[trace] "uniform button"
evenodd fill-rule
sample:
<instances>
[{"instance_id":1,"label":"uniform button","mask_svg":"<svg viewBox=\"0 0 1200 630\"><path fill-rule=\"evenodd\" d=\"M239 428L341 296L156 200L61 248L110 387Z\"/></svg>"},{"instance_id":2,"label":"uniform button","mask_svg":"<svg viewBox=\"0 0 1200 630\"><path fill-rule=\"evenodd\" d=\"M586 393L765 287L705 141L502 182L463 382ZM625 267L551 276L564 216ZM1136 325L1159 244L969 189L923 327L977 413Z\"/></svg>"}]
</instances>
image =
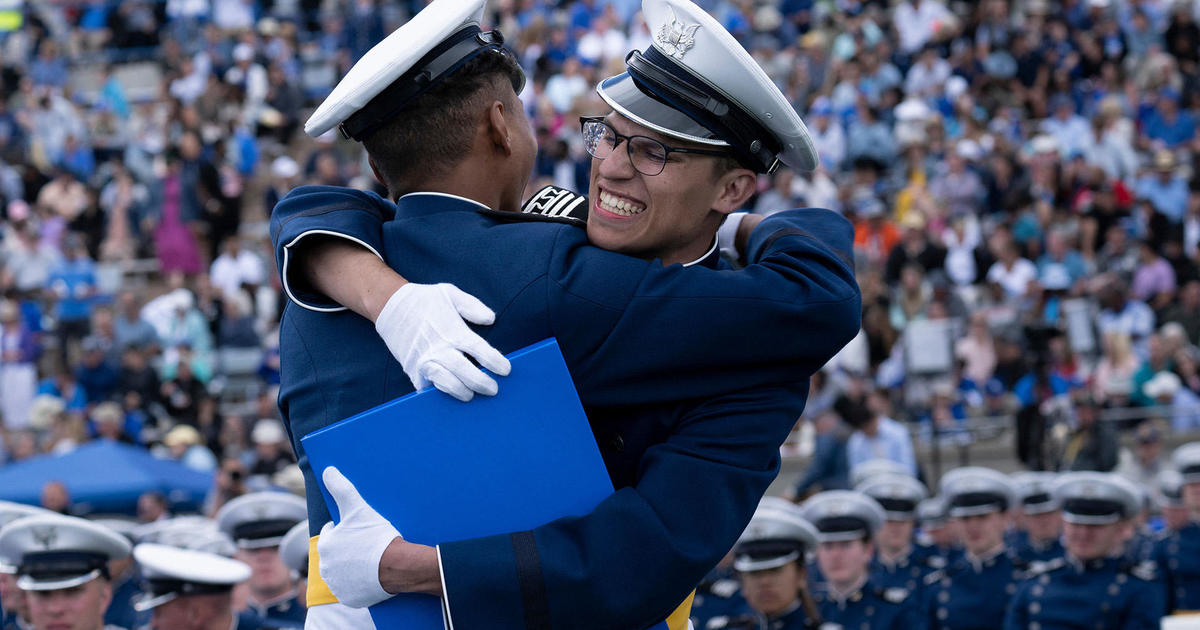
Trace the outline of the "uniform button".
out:
<instances>
[{"instance_id":1,"label":"uniform button","mask_svg":"<svg viewBox=\"0 0 1200 630\"><path fill-rule=\"evenodd\" d=\"M861 625L861 630L870 630L870 626L869 623L864 621Z\"/></svg>"},{"instance_id":2,"label":"uniform button","mask_svg":"<svg viewBox=\"0 0 1200 630\"><path fill-rule=\"evenodd\" d=\"M874 607L869 605L866 609L866 614L868 618L873 617L874 615Z\"/></svg>"},{"instance_id":3,"label":"uniform button","mask_svg":"<svg viewBox=\"0 0 1200 630\"><path fill-rule=\"evenodd\" d=\"M951 583L951 582L950 578L946 577L941 580L941 586L945 588L946 588L950 587Z\"/></svg>"},{"instance_id":4,"label":"uniform button","mask_svg":"<svg viewBox=\"0 0 1200 630\"><path fill-rule=\"evenodd\" d=\"M625 448L625 444L623 438L620 434L614 434L610 442L612 448L618 452L624 452Z\"/></svg>"},{"instance_id":5,"label":"uniform button","mask_svg":"<svg viewBox=\"0 0 1200 630\"><path fill-rule=\"evenodd\" d=\"M1009 583L1005 588L1006 593L1009 595L1014 595L1016 588L1016 583Z\"/></svg>"},{"instance_id":6,"label":"uniform button","mask_svg":"<svg viewBox=\"0 0 1200 630\"><path fill-rule=\"evenodd\" d=\"M948 610L943 607L939 607L937 611L937 616L939 620L944 620L948 618Z\"/></svg>"},{"instance_id":7,"label":"uniform button","mask_svg":"<svg viewBox=\"0 0 1200 630\"><path fill-rule=\"evenodd\" d=\"M1040 623L1036 622L1031 622L1028 626L1028 630L1040 630Z\"/></svg>"},{"instance_id":8,"label":"uniform button","mask_svg":"<svg viewBox=\"0 0 1200 630\"><path fill-rule=\"evenodd\" d=\"M1043 585L1048 585L1050 582L1050 577L1047 575L1042 574L1039 578L1039 582Z\"/></svg>"},{"instance_id":9,"label":"uniform button","mask_svg":"<svg viewBox=\"0 0 1200 630\"><path fill-rule=\"evenodd\" d=\"M938 601L941 603L948 603L950 600L950 595L948 591L940 591L938 595Z\"/></svg>"},{"instance_id":10,"label":"uniform button","mask_svg":"<svg viewBox=\"0 0 1200 630\"><path fill-rule=\"evenodd\" d=\"M1036 615L1040 613L1041 609L1040 603L1036 602L1032 602L1029 606L1029 610L1030 614Z\"/></svg>"},{"instance_id":11,"label":"uniform button","mask_svg":"<svg viewBox=\"0 0 1200 630\"><path fill-rule=\"evenodd\" d=\"M1118 584L1124 584L1128 580L1128 576L1123 573L1117 575L1115 579Z\"/></svg>"},{"instance_id":12,"label":"uniform button","mask_svg":"<svg viewBox=\"0 0 1200 630\"><path fill-rule=\"evenodd\" d=\"M1044 589L1041 585L1037 585L1031 588L1031 595L1036 598L1037 597L1041 597L1044 591Z\"/></svg>"},{"instance_id":13,"label":"uniform button","mask_svg":"<svg viewBox=\"0 0 1200 630\"><path fill-rule=\"evenodd\" d=\"M1110 596L1114 596L1118 595L1120 591L1120 587L1116 584L1110 584L1107 589L1107 591Z\"/></svg>"}]
</instances>

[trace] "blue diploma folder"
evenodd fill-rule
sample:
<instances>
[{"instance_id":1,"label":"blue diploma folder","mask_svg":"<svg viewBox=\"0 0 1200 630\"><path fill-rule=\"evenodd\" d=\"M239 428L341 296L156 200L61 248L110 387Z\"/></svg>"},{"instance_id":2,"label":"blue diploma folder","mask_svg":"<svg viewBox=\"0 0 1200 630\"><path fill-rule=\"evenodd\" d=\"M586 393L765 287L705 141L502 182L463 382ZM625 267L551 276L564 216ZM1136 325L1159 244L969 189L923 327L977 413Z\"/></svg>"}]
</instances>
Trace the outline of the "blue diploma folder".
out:
<instances>
[{"instance_id":1,"label":"blue diploma folder","mask_svg":"<svg viewBox=\"0 0 1200 630\"><path fill-rule=\"evenodd\" d=\"M364 499L395 526L406 540L427 545L531 529L564 516L586 515L614 490L556 340L548 339L508 355L512 364L512 374L499 380L499 394L463 403L431 388L402 397L305 436L302 441L318 481L324 468L335 465L357 488ZM404 593L369 609L378 629L441 630L444 622L439 597ZM339 519L336 505L322 484L321 490L335 522Z\"/></svg>"}]
</instances>

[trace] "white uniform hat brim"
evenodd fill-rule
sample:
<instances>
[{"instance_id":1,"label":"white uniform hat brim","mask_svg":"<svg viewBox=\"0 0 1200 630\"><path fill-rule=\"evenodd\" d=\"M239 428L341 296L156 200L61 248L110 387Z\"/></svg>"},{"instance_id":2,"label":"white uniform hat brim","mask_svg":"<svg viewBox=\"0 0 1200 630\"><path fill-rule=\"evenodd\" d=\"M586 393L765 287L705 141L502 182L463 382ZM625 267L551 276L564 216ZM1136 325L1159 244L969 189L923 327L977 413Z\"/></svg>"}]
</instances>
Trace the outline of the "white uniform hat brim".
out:
<instances>
[{"instance_id":1,"label":"white uniform hat brim","mask_svg":"<svg viewBox=\"0 0 1200 630\"><path fill-rule=\"evenodd\" d=\"M776 157L779 161L796 170L811 171L818 165L816 149L809 132L798 114L779 89L747 51L713 18L689 0L643 0L642 7L645 21L654 37L653 47L673 60L695 78L736 106L752 118L769 133L781 147ZM641 103L642 98L626 90L619 93L636 99L632 103L617 99L617 84L609 85L602 84L601 95L611 106L615 101L642 120L638 122L650 128L669 127L666 119L655 119L652 114L661 113ZM707 131L690 137L677 133L671 136L697 142L712 141L714 133Z\"/></svg>"},{"instance_id":2,"label":"white uniform hat brim","mask_svg":"<svg viewBox=\"0 0 1200 630\"><path fill-rule=\"evenodd\" d=\"M216 515L216 521L221 532L234 539L239 548L262 548L278 546L286 530L278 534L253 538L245 537L238 537L238 527L244 524L271 520L292 521L288 528L307 518L307 505L304 499L288 493L268 491L244 495L225 504Z\"/></svg>"},{"instance_id":3,"label":"white uniform hat brim","mask_svg":"<svg viewBox=\"0 0 1200 630\"><path fill-rule=\"evenodd\" d=\"M729 147L728 143L714 136L712 132L681 112L645 94L634 82L628 73L623 73L600 82L596 89L599 96L618 113L641 126L669 137L715 147Z\"/></svg>"},{"instance_id":4,"label":"white uniform hat brim","mask_svg":"<svg viewBox=\"0 0 1200 630\"><path fill-rule=\"evenodd\" d=\"M220 585L235 585L250 578L251 568L246 563L213 553L179 548L152 543L143 543L134 547L133 555L147 579L170 579L201 584Z\"/></svg>"},{"instance_id":5,"label":"white uniform hat brim","mask_svg":"<svg viewBox=\"0 0 1200 630\"><path fill-rule=\"evenodd\" d=\"M752 572L768 570L784 566L795 561L800 558L800 551L795 551L783 556L758 560L753 560L748 556L736 557L733 563L733 568L740 572Z\"/></svg>"},{"instance_id":6,"label":"white uniform hat brim","mask_svg":"<svg viewBox=\"0 0 1200 630\"><path fill-rule=\"evenodd\" d=\"M55 580L38 580L30 576L21 576L17 579L16 584L19 589L27 591L47 591L73 588L94 580L102 574L98 569L82 575Z\"/></svg>"},{"instance_id":7,"label":"white uniform hat brim","mask_svg":"<svg viewBox=\"0 0 1200 630\"><path fill-rule=\"evenodd\" d=\"M434 46L465 26L481 23L486 0L435 0L406 23L368 51L346 74L305 124L305 132L312 137L317 137L336 127L359 110L406 72Z\"/></svg>"}]
</instances>

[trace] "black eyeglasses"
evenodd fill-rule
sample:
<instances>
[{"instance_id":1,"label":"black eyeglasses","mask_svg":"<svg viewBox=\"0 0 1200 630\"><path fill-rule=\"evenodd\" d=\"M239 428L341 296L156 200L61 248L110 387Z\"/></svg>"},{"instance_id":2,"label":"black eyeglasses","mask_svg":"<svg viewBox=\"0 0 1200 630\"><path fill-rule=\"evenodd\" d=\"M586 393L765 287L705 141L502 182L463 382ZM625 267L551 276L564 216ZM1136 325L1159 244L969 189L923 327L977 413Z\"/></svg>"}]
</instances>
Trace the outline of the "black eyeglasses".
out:
<instances>
[{"instance_id":1,"label":"black eyeglasses","mask_svg":"<svg viewBox=\"0 0 1200 630\"><path fill-rule=\"evenodd\" d=\"M612 155L618 145L624 140L631 164L638 172L648 176L654 176L662 173L671 153L682 153L726 157L729 152L675 147L669 146L653 138L638 135L628 136L620 134L600 117L581 117L580 121L585 147L590 156L603 160Z\"/></svg>"}]
</instances>

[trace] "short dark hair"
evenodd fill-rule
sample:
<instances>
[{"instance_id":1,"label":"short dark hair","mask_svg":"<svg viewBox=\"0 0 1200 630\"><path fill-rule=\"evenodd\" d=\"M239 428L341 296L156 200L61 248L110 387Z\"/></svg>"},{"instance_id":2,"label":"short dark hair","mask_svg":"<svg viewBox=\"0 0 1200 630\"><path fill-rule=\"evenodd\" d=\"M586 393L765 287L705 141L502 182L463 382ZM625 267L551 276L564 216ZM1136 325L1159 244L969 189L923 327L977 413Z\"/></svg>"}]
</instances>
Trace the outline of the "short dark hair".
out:
<instances>
[{"instance_id":1,"label":"short dark hair","mask_svg":"<svg viewBox=\"0 0 1200 630\"><path fill-rule=\"evenodd\" d=\"M454 165L471 150L475 128L473 122L479 108L499 90L499 81L508 81L514 88L521 84L523 73L515 59L507 52L485 52L470 60L398 113L393 119L363 140L363 145L376 164L390 193L394 195L423 180Z\"/></svg>"}]
</instances>

